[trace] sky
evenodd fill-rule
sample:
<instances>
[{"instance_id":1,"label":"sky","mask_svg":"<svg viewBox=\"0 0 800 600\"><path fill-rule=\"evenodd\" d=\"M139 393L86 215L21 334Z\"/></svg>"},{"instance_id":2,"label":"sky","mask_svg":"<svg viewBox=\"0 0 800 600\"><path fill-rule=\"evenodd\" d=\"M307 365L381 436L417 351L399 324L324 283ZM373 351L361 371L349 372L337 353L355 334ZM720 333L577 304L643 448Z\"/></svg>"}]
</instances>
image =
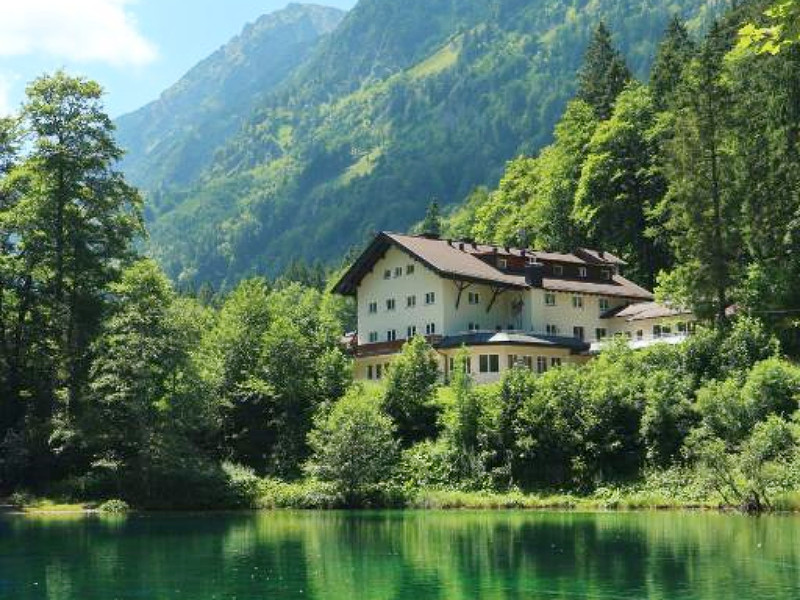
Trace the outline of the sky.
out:
<instances>
[{"instance_id":1,"label":"sky","mask_svg":"<svg viewBox=\"0 0 800 600\"><path fill-rule=\"evenodd\" d=\"M24 98L25 85L39 75L62 68L73 74L85 76L100 82L106 90L105 107L113 117L132 111L155 99L193 66L241 31L245 25L262 15L283 8L289 0L0 0L0 116L15 111ZM317 0L316 3L350 9L357 0Z\"/></svg>"}]
</instances>

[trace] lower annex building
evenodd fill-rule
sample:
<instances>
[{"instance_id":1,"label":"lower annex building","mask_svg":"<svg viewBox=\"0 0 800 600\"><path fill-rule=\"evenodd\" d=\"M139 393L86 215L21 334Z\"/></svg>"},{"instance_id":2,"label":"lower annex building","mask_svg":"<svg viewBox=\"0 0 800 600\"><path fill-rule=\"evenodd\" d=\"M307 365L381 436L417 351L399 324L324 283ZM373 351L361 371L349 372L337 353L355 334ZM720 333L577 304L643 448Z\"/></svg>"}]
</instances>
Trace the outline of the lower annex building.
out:
<instances>
[{"instance_id":1,"label":"lower annex building","mask_svg":"<svg viewBox=\"0 0 800 600\"><path fill-rule=\"evenodd\" d=\"M572 253L552 253L460 241L380 232L335 286L335 293L356 297L358 330L352 339L357 379L380 379L407 339L423 334L438 354L443 375L447 378L454 367L455 356L463 346L469 353L468 369L479 384L497 380L506 370L520 363L540 373L560 364L587 362L612 336L625 336L633 347L643 347L656 342L679 342L693 329L695 319L690 312L654 303L652 293L622 276L624 261L609 253L581 248Z\"/></svg>"}]
</instances>

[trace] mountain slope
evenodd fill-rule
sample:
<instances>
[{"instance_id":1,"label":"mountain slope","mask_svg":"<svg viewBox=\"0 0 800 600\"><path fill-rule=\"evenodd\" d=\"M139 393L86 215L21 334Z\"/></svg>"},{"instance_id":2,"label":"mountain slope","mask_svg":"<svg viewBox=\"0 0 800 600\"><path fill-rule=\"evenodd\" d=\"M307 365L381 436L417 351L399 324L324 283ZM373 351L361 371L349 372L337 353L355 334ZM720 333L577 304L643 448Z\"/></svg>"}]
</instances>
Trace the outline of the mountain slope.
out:
<instances>
[{"instance_id":1,"label":"mountain slope","mask_svg":"<svg viewBox=\"0 0 800 600\"><path fill-rule=\"evenodd\" d=\"M291 4L286 9L264 16L245 27L242 33L192 69L156 101L117 120L118 138L128 152L123 165L129 178L137 185L152 190L162 185L183 185L193 181L212 159L214 151L231 135L263 100L264 96L282 82L308 57L324 35L335 29L346 13L337 9L319 6Z\"/></svg>"},{"instance_id":2,"label":"mountain slope","mask_svg":"<svg viewBox=\"0 0 800 600\"><path fill-rule=\"evenodd\" d=\"M378 228L401 230L420 219L433 196L446 205L459 201L476 185L496 183L506 161L520 153L532 153L548 142L554 125L575 90L575 76L588 40L600 19L605 19L634 71L641 77L646 74L657 44L673 12L681 12L697 30L728 4L717 0L675 0L669 4L639 0L544 0L535 4L522 0L467 1L461 0L363 0L289 78L264 100L238 133L227 142L194 185L167 192L163 210L151 224L153 252L174 278L228 283L252 273L277 274L294 258L335 260Z\"/></svg>"}]
</instances>

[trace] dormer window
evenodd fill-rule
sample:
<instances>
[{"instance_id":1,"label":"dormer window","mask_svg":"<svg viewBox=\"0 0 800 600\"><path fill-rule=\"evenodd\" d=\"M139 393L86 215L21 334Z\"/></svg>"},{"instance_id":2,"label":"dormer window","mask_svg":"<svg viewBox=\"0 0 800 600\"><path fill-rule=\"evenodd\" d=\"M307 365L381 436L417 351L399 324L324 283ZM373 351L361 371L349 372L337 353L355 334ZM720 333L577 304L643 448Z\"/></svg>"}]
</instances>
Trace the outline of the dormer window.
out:
<instances>
[{"instance_id":1,"label":"dormer window","mask_svg":"<svg viewBox=\"0 0 800 600\"><path fill-rule=\"evenodd\" d=\"M582 278L586 278L587 276L587 268L585 267L579 267L579 277Z\"/></svg>"},{"instance_id":2,"label":"dormer window","mask_svg":"<svg viewBox=\"0 0 800 600\"><path fill-rule=\"evenodd\" d=\"M508 263L507 259L503 258L499 258L498 261L498 267L501 269L506 269L508 265Z\"/></svg>"},{"instance_id":3,"label":"dormer window","mask_svg":"<svg viewBox=\"0 0 800 600\"><path fill-rule=\"evenodd\" d=\"M601 271L601 275L603 279L608 281L612 279L612 271L609 269L602 269Z\"/></svg>"},{"instance_id":4,"label":"dormer window","mask_svg":"<svg viewBox=\"0 0 800 600\"><path fill-rule=\"evenodd\" d=\"M553 268L553 272L554 276L563 276L563 266L561 265L554 265Z\"/></svg>"}]
</instances>

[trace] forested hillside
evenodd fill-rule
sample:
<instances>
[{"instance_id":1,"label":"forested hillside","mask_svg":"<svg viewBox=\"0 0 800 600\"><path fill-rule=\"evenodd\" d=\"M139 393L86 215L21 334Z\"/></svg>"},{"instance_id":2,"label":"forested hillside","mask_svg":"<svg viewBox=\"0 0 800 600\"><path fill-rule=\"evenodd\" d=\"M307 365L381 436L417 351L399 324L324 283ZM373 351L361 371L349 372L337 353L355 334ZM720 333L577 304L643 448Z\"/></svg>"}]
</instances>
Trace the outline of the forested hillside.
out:
<instances>
[{"instance_id":1,"label":"forested hillside","mask_svg":"<svg viewBox=\"0 0 800 600\"><path fill-rule=\"evenodd\" d=\"M443 382L433 348L419 335L393 357L381 382L357 383L341 335L353 307L348 300L298 283L257 277L240 281L230 293L179 293L157 263L136 253L142 235L141 198L117 169L120 156L98 84L60 72L32 81L20 113L0 120L0 494L16 493L16 504L27 504L30 492L80 502L117 498L141 507L462 505L463 493L504 493L485 501L494 506L574 506L574 496L546 500L543 495L568 491L606 507L670 505L736 506L749 511L797 509L800 484L800 347L797 343L800 191L800 36L773 32L740 45L742 25L766 26L758 1L729 12L704 35L694 37L675 19L662 40L649 84L635 82L608 29L598 24L579 71L577 93L558 125L554 142L535 157L514 160L497 191L476 193L447 227L498 241L521 236L553 247L590 239L623 254L642 279L661 269L659 293L708 317L685 342L634 350L621 338L584 366L554 366L538 376L522 365L505 371L499 384L475 386L464 363ZM313 282L319 272L294 269Z\"/></svg>"},{"instance_id":2,"label":"forested hillside","mask_svg":"<svg viewBox=\"0 0 800 600\"><path fill-rule=\"evenodd\" d=\"M486 2L363 0L276 91L265 98L238 134L220 148L208 168L189 184L168 173L146 186L151 219L151 250L175 280L229 284L250 273L278 274L293 258L335 260L378 228L402 230L421 218L432 197L447 205L459 202L477 185L497 182L506 161L521 153L532 153L550 141L553 127L576 88L576 74L596 23L605 20L636 76L646 78L657 44L673 13L686 17L690 31L700 32L727 3L716 0L681 0L673 3L602 0L591 2L497 0Z\"/></svg>"},{"instance_id":3,"label":"forested hillside","mask_svg":"<svg viewBox=\"0 0 800 600\"><path fill-rule=\"evenodd\" d=\"M799 344L794 324L800 298L798 250L800 209L800 56L795 46L774 54L749 52L737 41L742 21L761 22L765 2L745 3L714 25L704 39L693 38L680 21L674 20L661 44L647 85L634 79L604 28L598 30L581 73L579 92L555 128L555 141L533 157L522 157L510 162L497 190L478 189L448 220L447 234L503 244L529 243L533 246L565 251L581 245L602 247L628 260L628 274L647 286L657 286L660 297L692 308L700 315L722 319L731 306L756 314L773 324L793 350Z\"/></svg>"},{"instance_id":4,"label":"forested hillside","mask_svg":"<svg viewBox=\"0 0 800 600\"><path fill-rule=\"evenodd\" d=\"M306 60L324 35L334 30L345 14L337 9L308 5L291 4L286 9L264 16L244 29L242 33L196 66L156 101L117 120L117 138L127 151L123 166L131 181L152 192L155 202L161 186L181 186L193 181L213 158L215 150L239 129L243 122L267 95L288 77Z\"/></svg>"}]
</instances>

